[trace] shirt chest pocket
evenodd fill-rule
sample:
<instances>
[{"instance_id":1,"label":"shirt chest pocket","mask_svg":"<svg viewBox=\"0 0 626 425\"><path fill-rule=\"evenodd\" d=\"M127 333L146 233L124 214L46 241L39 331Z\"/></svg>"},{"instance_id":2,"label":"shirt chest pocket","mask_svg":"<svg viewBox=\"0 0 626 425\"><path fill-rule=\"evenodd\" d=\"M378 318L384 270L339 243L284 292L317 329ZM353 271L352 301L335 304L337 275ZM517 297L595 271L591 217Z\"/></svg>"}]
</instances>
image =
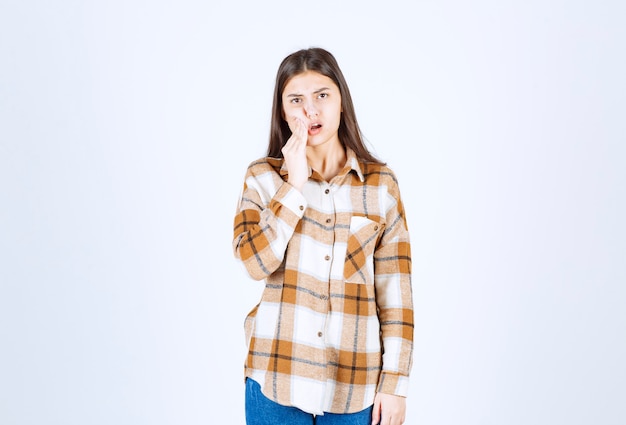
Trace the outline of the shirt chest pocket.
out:
<instances>
[{"instance_id":1,"label":"shirt chest pocket","mask_svg":"<svg viewBox=\"0 0 626 425\"><path fill-rule=\"evenodd\" d=\"M353 216L351 219L344 266L344 281L352 283L370 284L374 284L374 252L379 238L382 233L384 225L372 219L362 216Z\"/></svg>"}]
</instances>

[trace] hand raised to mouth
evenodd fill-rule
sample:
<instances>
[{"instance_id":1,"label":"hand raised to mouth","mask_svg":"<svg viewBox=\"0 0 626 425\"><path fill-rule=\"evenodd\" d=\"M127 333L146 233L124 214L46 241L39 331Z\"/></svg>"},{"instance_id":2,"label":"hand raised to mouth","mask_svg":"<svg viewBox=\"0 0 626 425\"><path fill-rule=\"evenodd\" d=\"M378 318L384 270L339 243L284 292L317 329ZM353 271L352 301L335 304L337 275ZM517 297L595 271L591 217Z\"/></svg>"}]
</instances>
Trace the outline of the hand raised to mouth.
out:
<instances>
[{"instance_id":1,"label":"hand raised to mouth","mask_svg":"<svg viewBox=\"0 0 626 425\"><path fill-rule=\"evenodd\" d=\"M293 117L290 121L290 127L292 130L292 135L284 146L281 151L284 157L288 172L288 182L301 192L305 183L308 179L308 165L306 155L306 148L309 129L301 118ZM322 127L320 125L318 129Z\"/></svg>"}]
</instances>

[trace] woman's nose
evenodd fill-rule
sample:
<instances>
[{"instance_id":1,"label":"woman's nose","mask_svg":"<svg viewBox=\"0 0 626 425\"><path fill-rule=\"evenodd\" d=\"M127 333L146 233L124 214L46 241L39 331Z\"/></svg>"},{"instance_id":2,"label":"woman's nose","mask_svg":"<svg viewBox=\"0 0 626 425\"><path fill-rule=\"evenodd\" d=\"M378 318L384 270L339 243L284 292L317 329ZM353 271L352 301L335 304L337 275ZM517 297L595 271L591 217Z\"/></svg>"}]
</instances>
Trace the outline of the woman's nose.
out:
<instances>
[{"instance_id":1,"label":"woman's nose","mask_svg":"<svg viewBox=\"0 0 626 425\"><path fill-rule=\"evenodd\" d=\"M304 108L305 110L306 115L310 118L318 115L318 112L314 105L311 103L307 103Z\"/></svg>"}]
</instances>

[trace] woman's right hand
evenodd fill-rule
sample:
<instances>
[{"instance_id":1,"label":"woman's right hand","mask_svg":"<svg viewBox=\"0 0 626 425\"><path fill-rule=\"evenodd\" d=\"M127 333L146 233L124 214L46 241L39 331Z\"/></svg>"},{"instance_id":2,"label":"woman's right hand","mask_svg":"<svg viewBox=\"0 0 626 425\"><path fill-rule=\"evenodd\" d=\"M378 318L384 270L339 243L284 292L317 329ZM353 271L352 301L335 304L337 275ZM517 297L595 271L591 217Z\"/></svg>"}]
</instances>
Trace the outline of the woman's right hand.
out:
<instances>
[{"instance_id":1,"label":"woman's right hand","mask_svg":"<svg viewBox=\"0 0 626 425\"><path fill-rule=\"evenodd\" d=\"M292 117L289 126L292 131L292 135L284 146L281 151L284 157L288 173L288 183L301 191L309 176L309 169L306 156L306 148L308 136L308 128L304 121L298 117Z\"/></svg>"}]
</instances>

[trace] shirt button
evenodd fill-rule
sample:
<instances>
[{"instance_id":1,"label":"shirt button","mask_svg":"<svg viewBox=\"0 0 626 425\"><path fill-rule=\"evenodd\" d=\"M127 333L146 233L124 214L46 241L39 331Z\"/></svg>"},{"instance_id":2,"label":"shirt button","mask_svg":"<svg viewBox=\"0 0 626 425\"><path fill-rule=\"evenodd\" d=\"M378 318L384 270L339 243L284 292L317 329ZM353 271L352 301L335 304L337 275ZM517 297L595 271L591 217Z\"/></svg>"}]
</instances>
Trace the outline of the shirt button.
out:
<instances>
[{"instance_id":1,"label":"shirt button","mask_svg":"<svg viewBox=\"0 0 626 425\"><path fill-rule=\"evenodd\" d=\"M320 298L322 300L326 300L328 297L325 295L321 295Z\"/></svg>"},{"instance_id":2,"label":"shirt button","mask_svg":"<svg viewBox=\"0 0 626 425\"><path fill-rule=\"evenodd\" d=\"M328 255L327 255L324 257L326 261L330 260L330 256Z\"/></svg>"},{"instance_id":3,"label":"shirt button","mask_svg":"<svg viewBox=\"0 0 626 425\"><path fill-rule=\"evenodd\" d=\"M318 335L317 333L318 337L322 337L323 333L320 331L319 333L318 331Z\"/></svg>"},{"instance_id":4,"label":"shirt button","mask_svg":"<svg viewBox=\"0 0 626 425\"><path fill-rule=\"evenodd\" d=\"M301 204L299 207L300 210L303 210L304 208Z\"/></svg>"},{"instance_id":5,"label":"shirt button","mask_svg":"<svg viewBox=\"0 0 626 425\"><path fill-rule=\"evenodd\" d=\"M324 193L327 194L329 194L330 190L328 189L329 188L325 189Z\"/></svg>"},{"instance_id":6,"label":"shirt button","mask_svg":"<svg viewBox=\"0 0 626 425\"><path fill-rule=\"evenodd\" d=\"M375 225L374 228L375 231L377 231L379 227L377 226L379 225Z\"/></svg>"},{"instance_id":7,"label":"shirt button","mask_svg":"<svg viewBox=\"0 0 626 425\"><path fill-rule=\"evenodd\" d=\"M326 223L331 223L332 220L329 218L327 218L326 221Z\"/></svg>"}]
</instances>

